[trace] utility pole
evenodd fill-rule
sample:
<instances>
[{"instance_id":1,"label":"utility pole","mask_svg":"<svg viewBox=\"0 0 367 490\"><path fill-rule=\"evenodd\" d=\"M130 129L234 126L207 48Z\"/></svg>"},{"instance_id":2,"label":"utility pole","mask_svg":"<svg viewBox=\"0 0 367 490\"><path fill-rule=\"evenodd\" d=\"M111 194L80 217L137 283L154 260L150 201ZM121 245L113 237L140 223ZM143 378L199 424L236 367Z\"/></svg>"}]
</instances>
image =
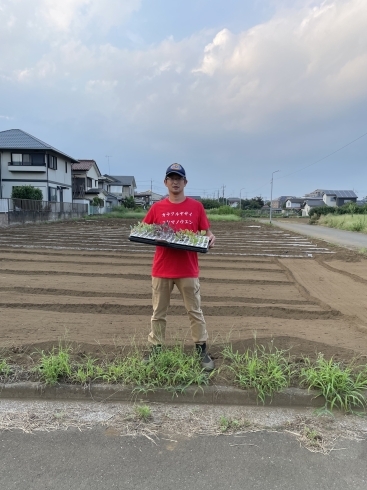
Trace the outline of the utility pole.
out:
<instances>
[{"instance_id":1,"label":"utility pole","mask_svg":"<svg viewBox=\"0 0 367 490\"><path fill-rule=\"evenodd\" d=\"M224 184L222 187L222 197L223 201L222 202L224 206L224 190L226 186Z\"/></svg>"},{"instance_id":2,"label":"utility pole","mask_svg":"<svg viewBox=\"0 0 367 490\"><path fill-rule=\"evenodd\" d=\"M109 161L110 157L113 157L110 155L106 155L106 157L108 160L108 166L109 176L110 174L110 162Z\"/></svg>"},{"instance_id":3,"label":"utility pole","mask_svg":"<svg viewBox=\"0 0 367 490\"><path fill-rule=\"evenodd\" d=\"M278 170L273 172L272 171L271 186L271 190L270 207L270 217L269 215L270 221L269 219L270 225L272 222L272 201L273 185L273 177L274 173L276 173L280 171Z\"/></svg>"}]
</instances>

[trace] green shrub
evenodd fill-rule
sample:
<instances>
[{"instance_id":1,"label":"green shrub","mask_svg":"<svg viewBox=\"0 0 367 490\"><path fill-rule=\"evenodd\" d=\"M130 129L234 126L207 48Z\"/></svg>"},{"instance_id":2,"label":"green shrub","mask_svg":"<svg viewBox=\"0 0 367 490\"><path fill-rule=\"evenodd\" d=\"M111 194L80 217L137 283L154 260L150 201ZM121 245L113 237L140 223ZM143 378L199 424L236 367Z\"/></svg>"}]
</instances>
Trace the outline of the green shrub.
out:
<instances>
[{"instance_id":1,"label":"green shrub","mask_svg":"<svg viewBox=\"0 0 367 490\"><path fill-rule=\"evenodd\" d=\"M43 195L41 190L30 185L25 185L23 186L18 186L14 187L12 191L11 198L16 199L40 200L43 200Z\"/></svg>"}]
</instances>

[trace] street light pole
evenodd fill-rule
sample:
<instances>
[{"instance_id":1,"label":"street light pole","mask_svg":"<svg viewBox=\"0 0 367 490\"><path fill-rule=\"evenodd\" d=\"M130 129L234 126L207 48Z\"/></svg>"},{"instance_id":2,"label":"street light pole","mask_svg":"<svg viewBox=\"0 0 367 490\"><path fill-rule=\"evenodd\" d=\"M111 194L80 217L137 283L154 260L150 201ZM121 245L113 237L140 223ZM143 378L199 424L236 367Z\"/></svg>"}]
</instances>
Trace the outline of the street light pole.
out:
<instances>
[{"instance_id":1,"label":"street light pole","mask_svg":"<svg viewBox=\"0 0 367 490\"><path fill-rule=\"evenodd\" d=\"M269 219L270 225L272 222L272 201L273 185L273 179L274 173L276 173L280 171L278 170L273 172L272 171L271 186L271 191L270 208L270 221Z\"/></svg>"},{"instance_id":2,"label":"street light pole","mask_svg":"<svg viewBox=\"0 0 367 490\"><path fill-rule=\"evenodd\" d=\"M245 189L246 188L241 188L240 191L240 211L242 208L241 195L241 191Z\"/></svg>"}]
</instances>

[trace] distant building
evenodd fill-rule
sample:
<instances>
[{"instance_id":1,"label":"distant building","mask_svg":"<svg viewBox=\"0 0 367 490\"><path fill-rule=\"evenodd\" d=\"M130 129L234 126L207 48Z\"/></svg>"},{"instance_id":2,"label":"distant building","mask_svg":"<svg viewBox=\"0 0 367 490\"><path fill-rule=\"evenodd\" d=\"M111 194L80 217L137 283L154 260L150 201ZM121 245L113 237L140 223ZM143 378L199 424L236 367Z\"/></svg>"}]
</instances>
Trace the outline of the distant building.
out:
<instances>
[{"instance_id":1,"label":"distant building","mask_svg":"<svg viewBox=\"0 0 367 490\"><path fill-rule=\"evenodd\" d=\"M274 209L282 209L285 203L288 199L296 199L296 196L291 196L287 195L289 196L281 196L271 201L271 208Z\"/></svg>"}]
</instances>

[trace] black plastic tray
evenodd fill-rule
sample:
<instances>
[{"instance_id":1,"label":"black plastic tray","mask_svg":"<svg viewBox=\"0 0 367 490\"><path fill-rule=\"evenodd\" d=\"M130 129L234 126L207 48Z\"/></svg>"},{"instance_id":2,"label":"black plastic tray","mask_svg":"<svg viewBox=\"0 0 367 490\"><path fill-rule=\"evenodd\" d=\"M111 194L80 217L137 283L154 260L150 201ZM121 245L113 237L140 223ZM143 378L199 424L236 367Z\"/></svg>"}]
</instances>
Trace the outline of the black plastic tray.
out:
<instances>
[{"instance_id":1,"label":"black plastic tray","mask_svg":"<svg viewBox=\"0 0 367 490\"><path fill-rule=\"evenodd\" d=\"M199 247L191 245L186 245L174 243L163 240L143 238L132 235L130 235L129 240L133 242L145 244L149 245L158 246L183 250L196 252L203 253L207 253L209 249L209 243L207 248Z\"/></svg>"}]
</instances>

